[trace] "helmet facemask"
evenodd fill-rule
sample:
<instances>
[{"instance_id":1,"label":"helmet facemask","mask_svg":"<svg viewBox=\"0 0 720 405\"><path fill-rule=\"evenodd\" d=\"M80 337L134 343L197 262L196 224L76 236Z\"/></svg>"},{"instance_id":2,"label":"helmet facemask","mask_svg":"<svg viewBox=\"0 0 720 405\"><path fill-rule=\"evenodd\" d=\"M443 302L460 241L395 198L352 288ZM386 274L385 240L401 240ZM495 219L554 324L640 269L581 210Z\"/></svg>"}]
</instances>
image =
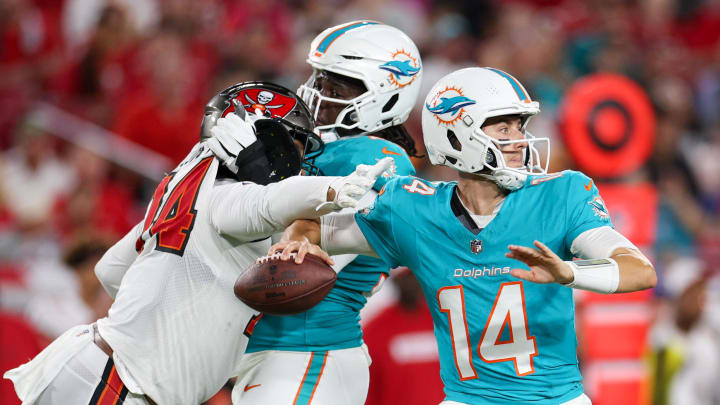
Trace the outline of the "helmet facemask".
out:
<instances>
[{"instance_id":1,"label":"helmet facemask","mask_svg":"<svg viewBox=\"0 0 720 405\"><path fill-rule=\"evenodd\" d=\"M337 137L355 135L364 131L358 129L360 122L361 107L372 102L375 95L373 91L368 89L363 80L326 71L316 69L306 83L300 86L298 90L298 95L307 105L313 118L317 123L322 108L334 108L327 105L336 105L335 109L339 110L333 122L315 126L321 133L324 141L328 137L337 139ZM343 98L324 96L321 92L322 81L343 88L348 93L361 93L355 97Z\"/></svg>"},{"instance_id":2,"label":"helmet facemask","mask_svg":"<svg viewBox=\"0 0 720 405\"><path fill-rule=\"evenodd\" d=\"M301 155L302 165L302 173L305 175L316 175L320 174L320 170L315 164L316 158L323 153L325 145L317 133L317 130L311 132L302 126L296 125L286 120L275 118L277 121L281 122L288 133L293 140L301 144L302 156Z\"/></svg>"},{"instance_id":3,"label":"helmet facemask","mask_svg":"<svg viewBox=\"0 0 720 405\"><path fill-rule=\"evenodd\" d=\"M545 137L539 138L531 134L526 128L530 117L523 117L523 122L520 130L524 135L523 139L511 140L499 140L488 135L481 129L481 124L472 131L472 138L480 143L484 149L480 156L484 156L483 168L473 173L494 181L502 188L512 191L521 188L528 176L547 174L550 156L549 138ZM519 144L527 144L522 150L523 167L511 167L505 160L502 150L509 146L513 146ZM542 155L546 157L543 165L542 161ZM544 148L543 153L537 147Z\"/></svg>"}]
</instances>

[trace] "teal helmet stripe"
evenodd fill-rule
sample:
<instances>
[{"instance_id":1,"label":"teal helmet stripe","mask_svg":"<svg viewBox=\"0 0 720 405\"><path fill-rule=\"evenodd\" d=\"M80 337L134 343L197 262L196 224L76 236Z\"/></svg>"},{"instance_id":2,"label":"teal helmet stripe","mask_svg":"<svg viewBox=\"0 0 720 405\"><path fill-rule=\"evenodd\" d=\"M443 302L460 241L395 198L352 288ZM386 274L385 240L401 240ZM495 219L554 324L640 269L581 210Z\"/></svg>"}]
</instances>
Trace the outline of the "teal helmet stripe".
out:
<instances>
[{"instance_id":1,"label":"teal helmet stripe","mask_svg":"<svg viewBox=\"0 0 720 405\"><path fill-rule=\"evenodd\" d=\"M321 41L316 50L316 52L323 53L325 52L332 42L346 32L353 29L368 25L375 25L380 23L370 21L362 21L353 23L338 29L332 32Z\"/></svg>"},{"instance_id":2,"label":"teal helmet stripe","mask_svg":"<svg viewBox=\"0 0 720 405\"><path fill-rule=\"evenodd\" d=\"M506 79L510 83L517 94L521 101L531 101L530 97L524 89L516 79L510 75L500 70L492 68L486 68L498 74Z\"/></svg>"}]
</instances>

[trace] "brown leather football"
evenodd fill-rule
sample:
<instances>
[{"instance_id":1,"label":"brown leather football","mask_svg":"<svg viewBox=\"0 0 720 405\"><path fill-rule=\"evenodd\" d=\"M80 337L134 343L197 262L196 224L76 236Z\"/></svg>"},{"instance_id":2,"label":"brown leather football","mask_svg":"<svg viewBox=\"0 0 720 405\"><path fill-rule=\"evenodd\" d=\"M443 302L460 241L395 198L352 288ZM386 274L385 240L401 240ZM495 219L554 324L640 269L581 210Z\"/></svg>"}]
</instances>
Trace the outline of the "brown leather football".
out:
<instances>
[{"instance_id":1,"label":"brown leather football","mask_svg":"<svg viewBox=\"0 0 720 405\"><path fill-rule=\"evenodd\" d=\"M275 255L261 257L237 279L234 288L235 295L245 304L258 311L274 315L288 315L306 311L324 299L333 287L337 277L336 272L319 257L308 253L301 264L295 264L294 257L286 261L280 260L280 253Z\"/></svg>"}]
</instances>

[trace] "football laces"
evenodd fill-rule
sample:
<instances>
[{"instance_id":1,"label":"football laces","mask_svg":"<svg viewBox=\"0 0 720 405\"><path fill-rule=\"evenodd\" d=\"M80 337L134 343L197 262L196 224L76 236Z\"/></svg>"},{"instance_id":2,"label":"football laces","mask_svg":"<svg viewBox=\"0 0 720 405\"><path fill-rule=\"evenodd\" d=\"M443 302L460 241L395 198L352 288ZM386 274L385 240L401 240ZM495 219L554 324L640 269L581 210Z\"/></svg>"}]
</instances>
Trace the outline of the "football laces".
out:
<instances>
[{"instance_id":1,"label":"football laces","mask_svg":"<svg viewBox=\"0 0 720 405\"><path fill-rule=\"evenodd\" d=\"M282 254L283 253L279 252L271 255L269 255L263 256L257 259L256 262L258 264L262 264L268 262L272 260L280 259L280 258ZM293 259L298 255L294 252L289 255Z\"/></svg>"}]
</instances>

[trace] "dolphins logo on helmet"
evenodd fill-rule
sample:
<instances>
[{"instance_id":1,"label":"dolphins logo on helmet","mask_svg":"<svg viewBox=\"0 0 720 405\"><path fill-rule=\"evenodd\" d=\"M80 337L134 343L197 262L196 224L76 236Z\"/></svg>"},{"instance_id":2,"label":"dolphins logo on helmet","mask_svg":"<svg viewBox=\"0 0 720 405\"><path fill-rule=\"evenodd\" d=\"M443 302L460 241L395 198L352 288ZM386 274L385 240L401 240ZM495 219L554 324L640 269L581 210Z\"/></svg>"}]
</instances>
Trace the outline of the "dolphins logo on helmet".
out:
<instances>
[{"instance_id":1,"label":"dolphins logo on helmet","mask_svg":"<svg viewBox=\"0 0 720 405\"><path fill-rule=\"evenodd\" d=\"M476 101L464 96L460 88L452 87L449 86L436 94L426 106L426 107L435 117L441 124L451 125L461 117L465 107L476 104Z\"/></svg>"},{"instance_id":2,"label":"dolphins logo on helmet","mask_svg":"<svg viewBox=\"0 0 720 405\"><path fill-rule=\"evenodd\" d=\"M409 85L415 80L415 76L419 73L421 69L417 62L417 58L414 57L408 52L403 49L400 49L393 53L391 60L384 63L379 66L379 69L390 72L389 78L390 82L399 88Z\"/></svg>"}]
</instances>

